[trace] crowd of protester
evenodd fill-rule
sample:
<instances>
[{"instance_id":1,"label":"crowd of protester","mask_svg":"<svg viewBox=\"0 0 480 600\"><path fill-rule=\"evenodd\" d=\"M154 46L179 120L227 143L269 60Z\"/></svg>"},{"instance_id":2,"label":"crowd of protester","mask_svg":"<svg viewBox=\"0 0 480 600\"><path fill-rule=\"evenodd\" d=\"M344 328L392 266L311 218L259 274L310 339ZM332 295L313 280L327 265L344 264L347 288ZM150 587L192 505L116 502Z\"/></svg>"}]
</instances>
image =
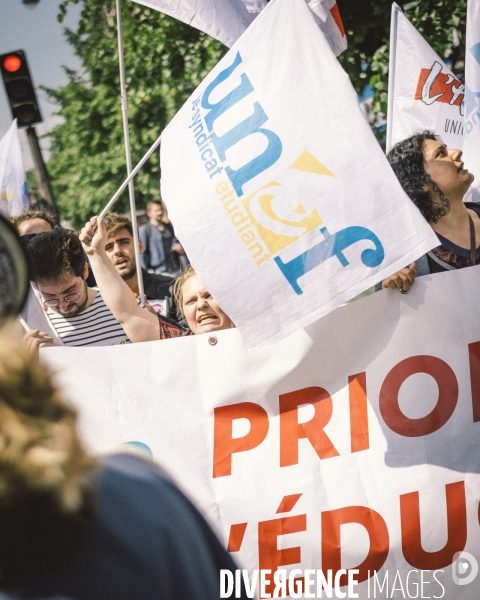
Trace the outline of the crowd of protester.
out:
<instances>
[{"instance_id":1,"label":"crowd of protester","mask_svg":"<svg viewBox=\"0 0 480 600\"><path fill-rule=\"evenodd\" d=\"M160 589L164 598L217 598L219 569L235 570L234 563L192 505L153 463L134 455L118 455L101 459L92 457L82 447L75 428L76 413L63 402L50 377L30 351L54 344L54 338L66 346L94 346L142 342L214 332L236 326L205 288L178 242L161 199L147 204L148 222L140 227L138 243L143 265L136 265L133 224L128 217L114 213L101 220L93 216L78 234L60 226L56 215L36 207L11 220L27 254L32 288L29 300L37 309L26 313L29 330L23 348L6 336L0 348L0 441L9 440L0 455L0 520L4 542L0 548L0 588L38 598L139 599L157 598ZM417 276L473 266L480 260L480 206L462 201L474 178L464 167L459 150L448 149L434 133L426 130L396 145L387 157L404 190L438 235L440 245L377 285L377 289L388 288L408 293ZM40 311L49 331L38 328L32 317ZM144 294L141 298L138 276L142 278ZM237 597L245 597L243 588Z\"/></svg>"},{"instance_id":2,"label":"crowd of protester","mask_svg":"<svg viewBox=\"0 0 480 600\"><path fill-rule=\"evenodd\" d=\"M67 346L109 345L178 337L235 327L232 321L219 307L200 281L177 238L162 199L155 199L147 203L146 212L148 221L139 227L139 248L142 266L136 264L132 221L128 217L113 213L100 222L94 216L78 235L59 226L56 216L44 210L33 209L12 220L27 251L36 298L41 305L53 335L39 329L33 322L26 341L34 348L54 344L53 336ZM392 288L407 294L417 276L474 265L480 258L476 240L480 240L480 210L477 204L462 201L474 177L463 165L460 150L448 149L432 131L426 131L412 136L394 147L387 157L403 188L435 231L439 239L439 245L428 253L378 284L375 289ZM138 275L143 281L144 297L140 298Z\"/></svg>"},{"instance_id":3,"label":"crowd of protester","mask_svg":"<svg viewBox=\"0 0 480 600\"><path fill-rule=\"evenodd\" d=\"M133 225L129 217L113 213L97 226L96 217L87 223L80 234L59 226L54 216L47 211L34 209L12 219L26 250L34 292L30 301L43 307L45 317L55 335L66 346L110 345L178 337L233 327L233 323L221 310L203 287L187 259L183 248L173 235L173 227L169 221L165 223L162 230L167 236L160 239L163 255L168 259L163 263L164 271L147 260L144 267L137 268L134 246ZM152 257L155 240L153 233L142 242L142 236L154 218L158 220L166 214L162 201L153 201L146 206L150 222L140 227L139 249L142 259L148 246ZM33 348L54 345L53 336L33 325L26 337L27 344ZM181 263L186 267L176 282L173 275ZM144 297L140 298L138 275L143 279ZM177 262L174 270L173 253L184 258L183 263Z\"/></svg>"}]
</instances>

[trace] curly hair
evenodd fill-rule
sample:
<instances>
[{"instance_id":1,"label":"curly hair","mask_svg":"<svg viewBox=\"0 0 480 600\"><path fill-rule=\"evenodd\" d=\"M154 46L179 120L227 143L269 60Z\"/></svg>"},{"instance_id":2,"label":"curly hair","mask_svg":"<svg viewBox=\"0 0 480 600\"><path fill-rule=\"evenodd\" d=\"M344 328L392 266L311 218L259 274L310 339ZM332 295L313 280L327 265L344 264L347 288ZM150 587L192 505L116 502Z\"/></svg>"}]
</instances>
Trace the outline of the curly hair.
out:
<instances>
[{"instance_id":1,"label":"curly hair","mask_svg":"<svg viewBox=\"0 0 480 600\"><path fill-rule=\"evenodd\" d=\"M2 536L0 547L0 589L11 590L34 580L46 571L61 566L80 543L93 513L93 486L90 475L96 464L83 450L75 429L76 412L64 403L52 382L51 375L37 360L33 360L26 348L3 329L0 347L0 529Z\"/></svg>"},{"instance_id":2,"label":"curly hair","mask_svg":"<svg viewBox=\"0 0 480 600\"><path fill-rule=\"evenodd\" d=\"M26 250L31 271L31 278L37 283L41 282L45 283L56 282L64 275L68 273L78 277L83 275L86 259L80 240L75 232L61 228L57 228L49 232L46 232L32 239Z\"/></svg>"},{"instance_id":3,"label":"curly hair","mask_svg":"<svg viewBox=\"0 0 480 600\"><path fill-rule=\"evenodd\" d=\"M126 216L115 213L111 213L104 218L104 222L108 237L114 236L119 232L125 228L130 234L133 238L133 231L132 222L130 218Z\"/></svg>"},{"instance_id":4,"label":"curly hair","mask_svg":"<svg viewBox=\"0 0 480 600\"><path fill-rule=\"evenodd\" d=\"M19 226L23 223L35 219L41 219L48 223L52 229L58 224L58 219L56 214L51 211L34 208L17 216L11 217L10 221L14 227L18 230Z\"/></svg>"},{"instance_id":5,"label":"curly hair","mask_svg":"<svg viewBox=\"0 0 480 600\"><path fill-rule=\"evenodd\" d=\"M197 275L192 266L188 265L183 274L176 278L173 285L173 293L175 297L177 304L177 310L183 318L185 316L183 309L183 286L186 281L190 278Z\"/></svg>"},{"instance_id":6,"label":"curly hair","mask_svg":"<svg viewBox=\"0 0 480 600\"><path fill-rule=\"evenodd\" d=\"M441 141L439 137L429 130L425 130L421 133L412 136L396 144L388 154L387 158L405 192L419 209L426 220L431 223L437 223L439 219L448 214L450 207L449 201L439 187L425 171L424 162L423 145L425 140ZM437 194L441 204L435 202L433 194Z\"/></svg>"}]
</instances>

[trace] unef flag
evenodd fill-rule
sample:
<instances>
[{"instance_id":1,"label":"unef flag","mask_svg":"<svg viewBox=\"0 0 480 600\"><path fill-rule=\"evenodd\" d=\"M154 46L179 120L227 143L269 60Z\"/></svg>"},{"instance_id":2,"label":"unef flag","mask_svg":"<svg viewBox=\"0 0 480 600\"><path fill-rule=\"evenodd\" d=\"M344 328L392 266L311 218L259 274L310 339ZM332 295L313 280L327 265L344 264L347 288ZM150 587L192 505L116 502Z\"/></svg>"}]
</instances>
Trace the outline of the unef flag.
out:
<instances>
[{"instance_id":1,"label":"unef flag","mask_svg":"<svg viewBox=\"0 0 480 600\"><path fill-rule=\"evenodd\" d=\"M464 142L463 147L464 155L463 159L467 168L475 175L475 180L471 188L471 195L468 199L473 201L480 202L480 0L468 0L467 9L466 43L465 58L465 76L466 88L465 93L466 105L464 121Z\"/></svg>"},{"instance_id":2,"label":"unef flag","mask_svg":"<svg viewBox=\"0 0 480 600\"><path fill-rule=\"evenodd\" d=\"M220 41L228 47L232 46L253 20L267 5L266 0L178 0L174 3L170 0L134 0L146 6L160 11L197 28ZM333 51L337 56L347 48L346 36L337 5L335 0L305 0L315 17L317 24L325 34ZM270 0L271 4L276 0Z\"/></svg>"},{"instance_id":3,"label":"unef flag","mask_svg":"<svg viewBox=\"0 0 480 600\"><path fill-rule=\"evenodd\" d=\"M8 217L20 215L28 204L28 195L26 179L21 149L18 136L17 121L15 120L8 131L0 142L0 211Z\"/></svg>"},{"instance_id":4,"label":"unef flag","mask_svg":"<svg viewBox=\"0 0 480 600\"><path fill-rule=\"evenodd\" d=\"M361 111L355 91L303 0L278 0L262 12L224 58L217 65L164 130L161 149L162 193L181 241L204 284L252 345L276 340L317 319L438 245L436 236L400 186Z\"/></svg>"},{"instance_id":5,"label":"unef flag","mask_svg":"<svg viewBox=\"0 0 480 600\"><path fill-rule=\"evenodd\" d=\"M419 131L430 129L435 131L449 147L462 149L463 140L464 87L416 29L403 14L399 6L394 3L392 7L392 23L390 51L387 128L387 152L398 142Z\"/></svg>"}]
</instances>

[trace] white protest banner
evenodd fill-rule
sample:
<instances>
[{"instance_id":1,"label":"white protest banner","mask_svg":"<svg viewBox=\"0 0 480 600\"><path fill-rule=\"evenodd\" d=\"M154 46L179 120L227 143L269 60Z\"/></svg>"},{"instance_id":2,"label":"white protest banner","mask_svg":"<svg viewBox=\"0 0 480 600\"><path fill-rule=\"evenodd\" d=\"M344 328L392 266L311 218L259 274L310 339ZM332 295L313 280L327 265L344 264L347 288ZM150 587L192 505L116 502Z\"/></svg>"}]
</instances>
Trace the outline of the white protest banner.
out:
<instances>
[{"instance_id":1,"label":"white protest banner","mask_svg":"<svg viewBox=\"0 0 480 600\"><path fill-rule=\"evenodd\" d=\"M466 107L464 119L464 141L463 146L465 166L475 175L475 180L467 194L468 200L480 202L480 2L476 0L467 0L467 18L465 52L465 80L466 84L465 95Z\"/></svg>"},{"instance_id":2,"label":"white protest banner","mask_svg":"<svg viewBox=\"0 0 480 600\"><path fill-rule=\"evenodd\" d=\"M15 119L10 128L0 142L0 210L4 215L8 217L20 215L28 204L28 196L26 179L21 149L18 137L17 121Z\"/></svg>"},{"instance_id":3,"label":"white protest banner","mask_svg":"<svg viewBox=\"0 0 480 600\"><path fill-rule=\"evenodd\" d=\"M91 450L119 449L123 442L145 447L169 470L196 502L251 579L259 569L282 572L307 580L319 569L343 586L348 578L341 569L358 569L358 598L434 598L478 600L479 525L480 471L479 435L480 421L480 270L476 267L418 278L408 296L386 290L343 307L272 347L250 350L236 330L216 332L214 344L210 334L142 344L93 348L57 348L41 350L41 356L54 368L64 392L80 409L80 433ZM326 597L342 597L347 588Z\"/></svg>"},{"instance_id":4,"label":"white protest banner","mask_svg":"<svg viewBox=\"0 0 480 600\"><path fill-rule=\"evenodd\" d=\"M436 236L400 186L363 115L354 90L303 0L278 0L262 12L226 56L217 65L164 130L161 149L161 190L178 234L202 282L252 346L279 339L317 319L439 244ZM272 53L277 61L272 69Z\"/></svg>"},{"instance_id":5,"label":"white protest banner","mask_svg":"<svg viewBox=\"0 0 480 600\"><path fill-rule=\"evenodd\" d=\"M440 136L448 147L461 149L463 144L464 86L445 64L405 16L394 2L392 8L392 29L389 71L389 108L387 118L387 152L398 142L417 132L430 129Z\"/></svg>"},{"instance_id":6,"label":"white protest banner","mask_svg":"<svg viewBox=\"0 0 480 600\"><path fill-rule=\"evenodd\" d=\"M138 3L160 11L197 28L225 44L227 47L231 47L243 33L253 20L267 5L266 0L181 0L173 4L168 0L134 0ZM317 24L325 34L333 51L337 56L347 48L345 32L338 8L335 0L305 0L315 17ZM276 0L270 0L271 4Z\"/></svg>"}]
</instances>

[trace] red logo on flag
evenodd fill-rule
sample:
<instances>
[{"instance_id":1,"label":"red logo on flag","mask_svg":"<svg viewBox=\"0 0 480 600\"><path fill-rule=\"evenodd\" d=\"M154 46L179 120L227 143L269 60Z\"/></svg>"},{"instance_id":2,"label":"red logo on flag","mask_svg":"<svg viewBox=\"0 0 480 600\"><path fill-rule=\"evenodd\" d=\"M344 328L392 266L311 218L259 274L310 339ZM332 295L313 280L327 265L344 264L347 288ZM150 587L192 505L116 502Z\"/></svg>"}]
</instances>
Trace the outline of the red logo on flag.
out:
<instances>
[{"instance_id":1,"label":"red logo on flag","mask_svg":"<svg viewBox=\"0 0 480 600\"><path fill-rule=\"evenodd\" d=\"M415 96L415 100L420 100L429 105L435 102L440 102L458 106L463 116L464 94L464 85L454 76L450 73L446 73L442 72L442 65L436 60L430 69L421 69L416 91Z\"/></svg>"}]
</instances>

